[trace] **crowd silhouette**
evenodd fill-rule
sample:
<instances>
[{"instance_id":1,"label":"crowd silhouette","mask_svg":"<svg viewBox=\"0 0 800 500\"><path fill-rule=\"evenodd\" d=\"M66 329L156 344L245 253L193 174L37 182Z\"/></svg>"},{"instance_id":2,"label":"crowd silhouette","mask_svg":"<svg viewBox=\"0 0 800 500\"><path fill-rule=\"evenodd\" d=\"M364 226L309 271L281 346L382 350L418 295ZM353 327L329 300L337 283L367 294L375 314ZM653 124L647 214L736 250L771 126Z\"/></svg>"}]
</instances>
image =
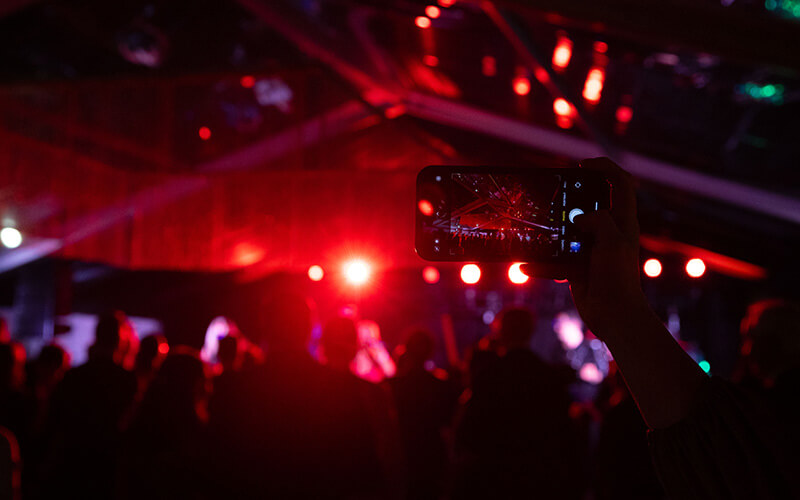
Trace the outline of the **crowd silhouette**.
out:
<instances>
[{"instance_id":1,"label":"crowd silhouette","mask_svg":"<svg viewBox=\"0 0 800 500\"><path fill-rule=\"evenodd\" d=\"M627 206L627 215L600 213L585 216L579 223L596 237L589 276L570 278L576 307L592 331L609 346L616 363L593 404L575 405L567 390L576 377L570 368L546 363L530 349L537 322L529 309L509 308L498 317L494 331L471 348L465 366L432 367L435 340L430 331L412 330L394 352L397 374L377 384L358 377L352 366L361 345L355 321L341 316L327 320L312 356L312 306L304 297L286 292L266 301L263 331L242 333L234 328L220 340L215 364L203 362L198 351L182 345L170 346L161 334L138 339L123 312L100 316L87 362L71 369L69 355L57 345L47 345L27 364L25 351L0 323L0 491L1 498L341 498L454 499L477 498L794 498L798 495L796 405L800 363L800 306L783 300L755 303L743 322L742 362L734 382L708 378L677 344L640 296L635 238L635 207ZM626 210L625 178L615 178L615 206ZM612 178L622 173L603 161L598 166Z\"/></svg>"}]
</instances>

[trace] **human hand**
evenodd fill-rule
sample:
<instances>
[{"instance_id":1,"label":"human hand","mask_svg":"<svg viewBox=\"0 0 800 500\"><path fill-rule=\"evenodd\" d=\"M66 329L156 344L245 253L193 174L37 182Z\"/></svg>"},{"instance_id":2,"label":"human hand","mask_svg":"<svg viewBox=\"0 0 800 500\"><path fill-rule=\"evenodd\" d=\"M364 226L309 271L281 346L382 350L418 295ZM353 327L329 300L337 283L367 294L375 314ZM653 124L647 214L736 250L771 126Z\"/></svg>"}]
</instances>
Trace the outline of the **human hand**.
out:
<instances>
[{"instance_id":1,"label":"human hand","mask_svg":"<svg viewBox=\"0 0 800 500\"><path fill-rule=\"evenodd\" d=\"M632 177L608 158L595 158L582 161L580 165L584 168L599 171L609 180L612 186L611 210L591 212L575 217L574 223L593 239L587 268L560 270L569 280L574 302L583 320L594 333L601 337L624 317L647 306L641 289L639 273L639 231L636 210L636 200ZM541 268L540 264L531 263L522 266L522 271L530 275L559 274L559 270Z\"/></svg>"}]
</instances>

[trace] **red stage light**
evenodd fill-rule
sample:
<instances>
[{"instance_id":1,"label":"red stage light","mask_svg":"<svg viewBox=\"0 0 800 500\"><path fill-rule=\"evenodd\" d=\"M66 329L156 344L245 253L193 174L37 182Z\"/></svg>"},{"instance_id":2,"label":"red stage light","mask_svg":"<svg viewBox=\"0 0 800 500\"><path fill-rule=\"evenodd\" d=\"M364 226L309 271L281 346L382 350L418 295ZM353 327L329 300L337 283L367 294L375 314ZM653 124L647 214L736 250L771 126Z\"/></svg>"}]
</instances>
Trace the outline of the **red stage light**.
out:
<instances>
[{"instance_id":1,"label":"red stage light","mask_svg":"<svg viewBox=\"0 0 800 500\"><path fill-rule=\"evenodd\" d=\"M430 27L431 25L431 20L427 17L423 16L419 16L415 18L415 23L418 28L425 29Z\"/></svg>"},{"instance_id":2,"label":"red stage light","mask_svg":"<svg viewBox=\"0 0 800 500\"><path fill-rule=\"evenodd\" d=\"M456 3L456 0L439 0L438 3L441 7L446 7L444 8L450 7Z\"/></svg>"},{"instance_id":3,"label":"red stage light","mask_svg":"<svg viewBox=\"0 0 800 500\"><path fill-rule=\"evenodd\" d=\"M352 284L357 285L362 285L368 281L371 273L370 267L364 260L354 260L346 263L344 269L345 278Z\"/></svg>"},{"instance_id":4,"label":"red stage light","mask_svg":"<svg viewBox=\"0 0 800 500\"><path fill-rule=\"evenodd\" d=\"M324 275L324 271L322 267L318 265L311 265L308 270L308 277L313 281L319 281L323 279Z\"/></svg>"},{"instance_id":5,"label":"red stage light","mask_svg":"<svg viewBox=\"0 0 800 500\"><path fill-rule=\"evenodd\" d=\"M211 138L211 132L210 128L209 128L205 126L199 128L198 133L199 137L203 140L205 141Z\"/></svg>"},{"instance_id":6,"label":"red stage light","mask_svg":"<svg viewBox=\"0 0 800 500\"><path fill-rule=\"evenodd\" d=\"M598 41L597 40L594 44L594 51L600 53L606 53L608 49L608 46L606 42Z\"/></svg>"},{"instance_id":7,"label":"red stage light","mask_svg":"<svg viewBox=\"0 0 800 500\"><path fill-rule=\"evenodd\" d=\"M493 56L487 55L482 58L482 72L484 76L490 77L495 76L497 71L496 68L496 60Z\"/></svg>"},{"instance_id":8,"label":"red stage light","mask_svg":"<svg viewBox=\"0 0 800 500\"><path fill-rule=\"evenodd\" d=\"M571 116L572 112L572 105L567 101L563 98L558 98L554 100L553 107L555 113L559 116L563 117L567 117Z\"/></svg>"},{"instance_id":9,"label":"red stage light","mask_svg":"<svg viewBox=\"0 0 800 500\"><path fill-rule=\"evenodd\" d=\"M439 62L439 58L433 55L425 55L423 58L423 63L428 66L433 67L434 67L438 66Z\"/></svg>"},{"instance_id":10,"label":"red stage light","mask_svg":"<svg viewBox=\"0 0 800 500\"><path fill-rule=\"evenodd\" d=\"M474 264L466 264L461 268L460 276L463 282L467 284L473 284L477 283L480 279L481 275L481 271L480 267Z\"/></svg>"},{"instance_id":11,"label":"red stage light","mask_svg":"<svg viewBox=\"0 0 800 500\"><path fill-rule=\"evenodd\" d=\"M431 19L435 19L439 17L441 12L439 8L433 5L428 5L425 10L425 14Z\"/></svg>"},{"instance_id":12,"label":"red stage light","mask_svg":"<svg viewBox=\"0 0 800 500\"><path fill-rule=\"evenodd\" d=\"M564 69L569 65L572 53L572 42L567 38L560 38L554 50L552 58L552 63L555 68Z\"/></svg>"},{"instance_id":13,"label":"red stage light","mask_svg":"<svg viewBox=\"0 0 800 500\"><path fill-rule=\"evenodd\" d=\"M418 208L421 213L426 216L432 216L434 212L434 208L432 203L427 200L423 199L418 202Z\"/></svg>"},{"instance_id":14,"label":"red stage light","mask_svg":"<svg viewBox=\"0 0 800 500\"><path fill-rule=\"evenodd\" d=\"M523 284L529 281L529 277L520 270L522 263L513 263L508 269L508 277L511 282L515 284Z\"/></svg>"},{"instance_id":15,"label":"red stage light","mask_svg":"<svg viewBox=\"0 0 800 500\"><path fill-rule=\"evenodd\" d=\"M163 342L158 345L158 352L163 355L164 355L168 354L169 350L169 345L165 342Z\"/></svg>"},{"instance_id":16,"label":"red stage light","mask_svg":"<svg viewBox=\"0 0 800 500\"><path fill-rule=\"evenodd\" d=\"M253 88L255 84L255 77L250 75L246 75L241 77L240 82L241 86L245 88Z\"/></svg>"},{"instance_id":17,"label":"red stage light","mask_svg":"<svg viewBox=\"0 0 800 500\"><path fill-rule=\"evenodd\" d=\"M426 266L423 270L422 275L423 279L426 283L433 284L438 283L440 278L440 274L437 268L432 266Z\"/></svg>"},{"instance_id":18,"label":"red stage light","mask_svg":"<svg viewBox=\"0 0 800 500\"><path fill-rule=\"evenodd\" d=\"M604 81L605 71L599 68L594 68L588 73L583 90L583 96L588 102L597 103L600 99Z\"/></svg>"},{"instance_id":19,"label":"red stage light","mask_svg":"<svg viewBox=\"0 0 800 500\"><path fill-rule=\"evenodd\" d=\"M706 270L706 266L703 260L699 258L694 258L689 260L686 264L685 269L687 273L690 277L697 278L703 276Z\"/></svg>"},{"instance_id":20,"label":"red stage light","mask_svg":"<svg viewBox=\"0 0 800 500\"><path fill-rule=\"evenodd\" d=\"M514 91L517 95L524 96L530 93L531 87L530 80L525 77L518 77L513 80L513 87Z\"/></svg>"},{"instance_id":21,"label":"red stage light","mask_svg":"<svg viewBox=\"0 0 800 500\"><path fill-rule=\"evenodd\" d=\"M652 258L646 261L643 266L644 273L649 277L654 278L658 277L662 272L662 264L658 259Z\"/></svg>"},{"instance_id":22,"label":"red stage light","mask_svg":"<svg viewBox=\"0 0 800 500\"><path fill-rule=\"evenodd\" d=\"M618 122L623 123L628 123L631 121L633 114L632 108L628 106L618 106L616 113L616 118Z\"/></svg>"}]
</instances>

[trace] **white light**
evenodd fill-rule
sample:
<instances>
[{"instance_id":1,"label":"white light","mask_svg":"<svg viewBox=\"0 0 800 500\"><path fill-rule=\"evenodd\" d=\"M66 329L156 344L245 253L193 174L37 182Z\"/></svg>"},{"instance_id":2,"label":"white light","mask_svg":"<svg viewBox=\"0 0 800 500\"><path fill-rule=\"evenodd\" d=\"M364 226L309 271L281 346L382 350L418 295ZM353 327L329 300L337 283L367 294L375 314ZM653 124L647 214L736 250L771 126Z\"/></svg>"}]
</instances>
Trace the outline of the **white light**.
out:
<instances>
[{"instance_id":1,"label":"white light","mask_svg":"<svg viewBox=\"0 0 800 500\"><path fill-rule=\"evenodd\" d=\"M362 260L349 261L345 266L345 278L351 283L355 285L360 285L365 283L368 281L370 274L370 268L368 264Z\"/></svg>"},{"instance_id":2,"label":"white light","mask_svg":"<svg viewBox=\"0 0 800 500\"><path fill-rule=\"evenodd\" d=\"M23 240L21 232L17 229L12 227L4 227L0 232L0 242L6 247L11 249L16 248L20 246Z\"/></svg>"},{"instance_id":3,"label":"white light","mask_svg":"<svg viewBox=\"0 0 800 500\"><path fill-rule=\"evenodd\" d=\"M685 268L687 273L690 277L697 278L702 277L706 270L706 266L703 260L699 258L693 258L688 261Z\"/></svg>"},{"instance_id":4,"label":"white light","mask_svg":"<svg viewBox=\"0 0 800 500\"><path fill-rule=\"evenodd\" d=\"M462 281L467 284L473 284L477 283L480 279L481 275L481 270L477 265L473 264L467 264L462 267L460 274Z\"/></svg>"},{"instance_id":5,"label":"white light","mask_svg":"<svg viewBox=\"0 0 800 500\"><path fill-rule=\"evenodd\" d=\"M510 281L515 284L523 284L529 281L529 277L521 271L521 267L522 263L514 263L509 267L508 272L508 276Z\"/></svg>"}]
</instances>

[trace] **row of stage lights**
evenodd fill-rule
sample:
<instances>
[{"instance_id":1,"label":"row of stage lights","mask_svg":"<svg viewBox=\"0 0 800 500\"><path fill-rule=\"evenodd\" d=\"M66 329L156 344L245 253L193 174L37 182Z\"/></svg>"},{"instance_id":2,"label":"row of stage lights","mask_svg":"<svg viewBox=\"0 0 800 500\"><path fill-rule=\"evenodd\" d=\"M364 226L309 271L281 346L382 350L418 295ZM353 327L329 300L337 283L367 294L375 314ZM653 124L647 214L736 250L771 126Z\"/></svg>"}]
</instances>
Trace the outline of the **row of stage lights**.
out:
<instances>
[{"instance_id":1,"label":"row of stage lights","mask_svg":"<svg viewBox=\"0 0 800 500\"><path fill-rule=\"evenodd\" d=\"M596 105L600 101L605 80L606 72L608 44L603 41L595 41L593 45L593 63L585 79L582 95L589 106ZM569 66L573 53L573 42L565 33L559 32L557 42L552 55L551 62L553 70L558 73L564 72ZM414 21L417 28L425 30L432 27L433 21L441 16L442 8L452 7L457 0L439 0L438 5L427 5L424 14L416 17ZM572 127L576 113L575 106L563 98L555 98L553 105L557 125L564 129ZM517 67L516 75L511 82L513 91L520 97L528 96L533 86L527 68ZM624 128L633 119L633 109L624 102L616 110L615 117L620 127ZM496 59L490 55L482 57L482 74L490 78L497 75ZM550 78L547 71L538 67L533 76L544 85ZM423 57L423 62L430 66L437 66L440 59L431 53Z\"/></svg>"},{"instance_id":2,"label":"row of stage lights","mask_svg":"<svg viewBox=\"0 0 800 500\"><path fill-rule=\"evenodd\" d=\"M371 267L365 260L357 259L345 263L342 270L345 279L352 285L359 286L368 282L372 273ZM462 266L460 273L460 277L463 283L470 285L478 284L483 272L478 264L470 263ZM699 258L692 258L685 263L685 273L692 278L700 278L705 274L706 268L705 262ZM507 275L510 282L516 285L523 285L531 279L521 271L521 263L512 263L507 270ZM663 266L660 260L655 258L650 258L644 262L643 267L644 274L650 278L657 278L662 274ZM440 272L435 266L426 266L422 271L422 279L429 284L437 284L440 279ZM313 281L321 281L326 274L320 265L312 265L308 270L308 278Z\"/></svg>"}]
</instances>

